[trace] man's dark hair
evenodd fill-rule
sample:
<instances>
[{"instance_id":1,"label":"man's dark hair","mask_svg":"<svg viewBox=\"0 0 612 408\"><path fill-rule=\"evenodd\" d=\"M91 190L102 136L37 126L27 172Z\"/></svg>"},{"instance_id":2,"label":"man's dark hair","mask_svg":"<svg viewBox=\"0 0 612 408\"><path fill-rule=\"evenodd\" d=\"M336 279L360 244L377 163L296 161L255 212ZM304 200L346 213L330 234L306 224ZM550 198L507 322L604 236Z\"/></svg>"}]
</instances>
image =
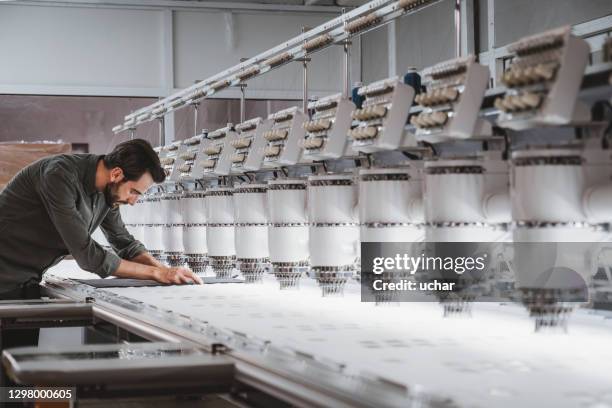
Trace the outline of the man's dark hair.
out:
<instances>
[{"instance_id":1,"label":"man's dark hair","mask_svg":"<svg viewBox=\"0 0 612 408\"><path fill-rule=\"evenodd\" d=\"M141 139L135 139L121 143L114 148L112 152L104 156L103 161L106 168L111 169L117 167L122 168L126 181L137 181L146 172L150 173L155 183L162 183L166 177L165 172L161 164L158 156L148 141Z\"/></svg>"}]
</instances>

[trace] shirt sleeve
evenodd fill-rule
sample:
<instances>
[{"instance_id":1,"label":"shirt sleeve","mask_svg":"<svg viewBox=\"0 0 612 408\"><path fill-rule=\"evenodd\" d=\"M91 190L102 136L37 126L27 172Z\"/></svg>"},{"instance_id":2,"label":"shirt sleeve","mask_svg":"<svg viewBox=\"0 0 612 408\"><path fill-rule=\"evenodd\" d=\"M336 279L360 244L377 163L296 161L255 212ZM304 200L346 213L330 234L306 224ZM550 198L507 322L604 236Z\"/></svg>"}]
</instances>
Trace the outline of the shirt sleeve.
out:
<instances>
[{"instance_id":1,"label":"shirt sleeve","mask_svg":"<svg viewBox=\"0 0 612 408\"><path fill-rule=\"evenodd\" d=\"M70 253L82 269L97 274L103 278L113 274L119 268L120 258L115 254L102 248L89 234L87 225L76 206L78 195L76 188L77 182L68 169L64 168L59 164L43 172L39 190L41 200L52 222Z\"/></svg>"},{"instance_id":2,"label":"shirt sleeve","mask_svg":"<svg viewBox=\"0 0 612 408\"><path fill-rule=\"evenodd\" d=\"M119 257L125 259L130 260L146 250L143 244L134 238L127 230L121 218L119 208L112 208L107 214L100 226L107 239Z\"/></svg>"}]
</instances>

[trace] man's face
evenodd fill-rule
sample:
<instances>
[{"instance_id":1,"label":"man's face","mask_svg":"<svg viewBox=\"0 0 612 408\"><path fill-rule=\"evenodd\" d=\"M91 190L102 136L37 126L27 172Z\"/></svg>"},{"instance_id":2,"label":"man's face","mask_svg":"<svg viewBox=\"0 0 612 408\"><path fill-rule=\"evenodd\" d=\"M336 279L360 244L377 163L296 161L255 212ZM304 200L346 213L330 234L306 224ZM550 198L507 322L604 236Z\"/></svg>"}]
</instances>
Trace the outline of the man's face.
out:
<instances>
[{"instance_id":1,"label":"man's face","mask_svg":"<svg viewBox=\"0 0 612 408\"><path fill-rule=\"evenodd\" d=\"M106 203L111 207L116 207L123 204L127 204L134 205L141 195L147 191L153 184L153 180L150 173L146 172L136 181L126 181L122 169L118 168L118 167L111 170L110 175L110 181L105 188L104 192Z\"/></svg>"}]
</instances>

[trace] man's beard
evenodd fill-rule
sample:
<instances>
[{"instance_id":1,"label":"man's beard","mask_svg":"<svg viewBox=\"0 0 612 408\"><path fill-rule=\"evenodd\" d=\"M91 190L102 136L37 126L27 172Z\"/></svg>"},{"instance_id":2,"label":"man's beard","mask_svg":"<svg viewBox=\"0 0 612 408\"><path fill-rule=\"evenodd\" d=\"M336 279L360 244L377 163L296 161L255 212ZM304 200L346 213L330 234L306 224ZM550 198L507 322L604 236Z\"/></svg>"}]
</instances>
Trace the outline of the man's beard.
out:
<instances>
[{"instance_id":1,"label":"man's beard","mask_svg":"<svg viewBox=\"0 0 612 408\"><path fill-rule=\"evenodd\" d=\"M104 191L104 197L107 205L112 208L116 208L120 205L124 204L128 204L127 201L123 201L119 200L117 193L119 186L122 182L117 183L109 183L105 186Z\"/></svg>"}]
</instances>

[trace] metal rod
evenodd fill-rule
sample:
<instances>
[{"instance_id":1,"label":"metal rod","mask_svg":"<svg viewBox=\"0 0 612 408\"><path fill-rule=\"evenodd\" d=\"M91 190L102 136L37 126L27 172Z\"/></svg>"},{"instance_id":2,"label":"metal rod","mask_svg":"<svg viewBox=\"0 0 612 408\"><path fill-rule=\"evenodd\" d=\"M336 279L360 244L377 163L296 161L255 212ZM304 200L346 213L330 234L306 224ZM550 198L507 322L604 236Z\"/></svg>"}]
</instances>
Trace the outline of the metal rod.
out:
<instances>
[{"instance_id":1,"label":"metal rod","mask_svg":"<svg viewBox=\"0 0 612 408\"><path fill-rule=\"evenodd\" d=\"M187 341L184 338L171 334L164 330L144 322L129 318L114 311L107 310L97 306L92 307L94 317L101 320L122 328L132 333L145 338L151 341L162 341L176 343Z\"/></svg>"},{"instance_id":2,"label":"metal rod","mask_svg":"<svg viewBox=\"0 0 612 408\"><path fill-rule=\"evenodd\" d=\"M178 98L188 100L192 94L202 94L208 96L211 90L216 93L212 86L222 80L233 82L237 79L237 74L251 68L256 69L260 75L292 61L301 61L309 55L322 50L331 45L331 43L311 51L306 52L303 47L306 42L313 40L323 35L328 35L333 38L333 43L339 43L353 36L359 36L404 15L411 15L445 0L429 0L418 7L407 12L404 8L398 7L397 0L373 0L332 20L320 25L232 67L227 69L178 92L168 96L153 104L140 109L124 117L124 124L113 128L113 132L117 133L127 130L126 124L135 117L144 113L150 113L159 108L166 108L170 112L180 108L171 107L171 103ZM347 32L344 26L347 21L353 21L359 18L370 14L374 9L381 20L357 32ZM274 66L263 63L282 56L280 64ZM143 119L140 123L146 122L151 119Z\"/></svg>"},{"instance_id":3,"label":"metal rod","mask_svg":"<svg viewBox=\"0 0 612 408\"><path fill-rule=\"evenodd\" d=\"M456 56L460 58L462 54L461 45L461 4L462 0L455 0L455 9L454 13L455 21L455 38Z\"/></svg>"},{"instance_id":4,"label":"metal rod","mask_svg":"<svg viewBox=\"0 0 612 408\"><path fill-rule=\"evenodd\" d=\"M306 115L308 111L308 63L307 59L304 59L303 62L303 111Z\"/></svg>"},{"instance_id":5,"label":"metal rod","mask_svg":"<svg viewBox=\"0 0 612 408\"><path fill-rule=\"evenodd\" d=\"M348 38L342 42L342 48L344 52L344 63L342 73L342 81L343 85L342 90L342 97L348 98L350 94L351 85L350 60L350 48L351 44ZM342 15L346 14L346 10L344 7L342 10ZM348 20L344 20L344 28L348 24Z\"/></svg>"},{"instance_id":6,"label":"metal rod","mask_svg":"<svg viewBox=\"0 0 612 408\"><path fill-rule=\"evenodd\" d=\"M343 55L344 59L343 60L343 97L348 98L350 94L350 46L351 44L348 38L342 42L344 54ZM346 9L343 7L342 12L343 16L346 12ZM348 22L345 19L344 24L345 28Z\"/></svg>"},{"instance_id":7,"label":"metal rod","mask_svg":"<svg viewBox=\"0 0 612 408\"><path fill-rule=\"evenodd\" d=\"M159 134L160 140L159 138L160 144L160 146L165 146L165 117L163 116L158 119L159 121Z\"/></svg>"},{"instance_id":8,"label":"metal rod","mask_svg":"<svg viewBox=\"0 0 612 408\"><path fill-rule=\"evenodd\" d=\"M245 121L246 119L246 101L245 90L247 86L246 84L240 84L241 97L240 100L240 121L241 123Z\"/></svg>"},{"instance_id":9,"label":"metal rod","mask_svg":"<svg viewBox=\"0 0 612 408\"><path fill-rule=\"evenodd\" d=\"M131 128L130 131L130 140L134 140L135 132L135 128Z\"/></svg>"},{"instance_id":10,"label":"metal rod","mask_svg":"<svg viewBox=\"0 0 612 408\"><path fill-rule=\"evenodd\" d=\"M198 111L199 103L193 103L194 111L194 135L198 135Z\"/></svg>"},{"instance_id":11,"label":"metal rod","mask_svg":"<svg viewBox=\"0 0 612 408\"><path fill-rule=\"evenodd\" d=\"M302 60L303 66L303 111L306 115L308 112L308 68L307 63L308 65L308 60L305 55ZM302 34L306 33L310 28L303 26L301 30ZM306 40L303 41L306 43Z\"/></svg>"},{"instance_id":12,"label":"metal rod","mask_svg":"<svg viewBox=\"0 0 612 408\"><path fill-rule=\"evenodd\" d=\"M343 44L344 55L343 84L344 84L343 89L343 97L348 98L350 94L350 47L351 43L349 40L345 40Z\"/></svg>"}]
</instances>

